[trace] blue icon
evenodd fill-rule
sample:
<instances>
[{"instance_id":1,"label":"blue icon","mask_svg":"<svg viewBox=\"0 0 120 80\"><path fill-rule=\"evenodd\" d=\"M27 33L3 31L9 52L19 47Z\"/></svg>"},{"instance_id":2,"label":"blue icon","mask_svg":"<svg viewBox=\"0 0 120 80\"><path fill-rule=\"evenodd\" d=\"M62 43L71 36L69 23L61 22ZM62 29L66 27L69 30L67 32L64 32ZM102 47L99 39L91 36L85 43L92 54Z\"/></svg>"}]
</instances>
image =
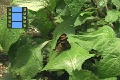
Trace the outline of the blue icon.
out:
<instances>
[{"instance_id":1,"label":"blue icon","mask_svg":"<svg viewBox=\"0 0 120 80\"><path fill-rule=\"evenodd\" d=\"M22 22L12 22L12 28L22 28Z\"/></svg>"},{"instance_id":2,"label":"blue icon","mask_svg":"<svg viewBox=\"0 0 120 80\"><path fill-rule=\"evenodd\" d=\"M12 21L22 21L22 13L12 13Z\"/></svg>"},{"instance_id":3,"label":"blue icon","mask_svg":"<svg viewBox=\"0 0 120 80\"><path fill-rule=\"evenodd\" d=\"M10 28L27 28L27 21L28 23L27 18L27 7L8 7L7 10L7 27Z\"/></svg>"},{"instance_id":4,"label":"blue icon","mask_svg":"<svg viewBox=\"0 0 120 80\"><path fill-rule=\"evenodd\" d=\"M22 7L12 7L12 12L22 12Z\"/></svg>"}]
</instances>

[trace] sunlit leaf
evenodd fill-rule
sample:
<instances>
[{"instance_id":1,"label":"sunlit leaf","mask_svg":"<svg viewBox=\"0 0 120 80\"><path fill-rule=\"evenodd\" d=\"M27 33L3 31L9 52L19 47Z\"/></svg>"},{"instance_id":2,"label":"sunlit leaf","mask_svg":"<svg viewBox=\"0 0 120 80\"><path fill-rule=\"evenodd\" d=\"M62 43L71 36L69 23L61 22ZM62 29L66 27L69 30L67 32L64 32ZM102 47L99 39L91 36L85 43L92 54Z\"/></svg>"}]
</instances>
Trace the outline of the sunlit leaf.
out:
<instances>
[{"instance_id":1,"label":"sunlit leaf","mask_svg":"<svg viewBox=\"0 0 120 80\"><path fill-rule=\"evenodd\" d=\"M81 35L70 35L68 39L70 43L72 43L76 42L82 47L88 50L95 49L100 51L105 48L103 47L106 47L106 44L107 46L110 40L115 38L115 34L113 30L111 30L113 29L108 26L102 26L104 27L100 28L95 32L89 34Z\"/></svg>"},{"instance_id":2,"label":"sunlit leaf","mask_svg":"<svg viewBox=\"0 0 120 80\"><path fill-rule=\"evenodd\" d=\"M107 5L107 1L109 0L97 0L97 6L100 7L105 7Z\"/></svg>"},{"instance_id":3,"label":"sunlit leaf","mask_svg":"<svg viewBox=\"0 0 120 80\"><path fill-rule=\"evenodd\" d=\"M103 26L103 27L97 30L97 31L90 34L75 36L73 36L69 37L70 44L71 43L76 42L82 47L85 49L87 49L89 51L92 49L99 51L100 51L103 58L98 64L98 74L100 78L107 78L116 76L120 75L120 70L119 72L120 64L119 62L120 58L119 54L120 52L119 48L120 46L120 39L115 37L115 33L111 27L107 26ZM112 74L109 74L110 73Z\"/></svg>"},{"instance_id":4,"label":"sunlit leaf","mask_svg":"<svg viewBox=\"0 0 120 80\"><path fill-rule=\"evenodd\" d=\"M14 0L12 4L14 5L12 6L16 5L14 6L26 7L31 10L35 11L39 11L38 10L43 8L47 6L48 4L47 5L47 0Z\"/></svg>"},{"instance_id":5,"label":"sunlit leaf","mask_svg":"<svg viewBox=\"0 0 120 80\"><path fill-rule=\"evenodd\" d=\"M71 44L71 49L61 52L59 55L51 59L50 60L43 70L53 70L60 69L64 69L70 74L72 74L72 71L76 69L80 70L82 65L85 60L93 56L95 54L89 54L89 52L79 46L78 44L74 43L75 44ZM57 53L52 53L55 54Z\"/></svg>"},{"instance_id":6,"label":"sunlit leaf","mask_svg":"<svg viewBox=\"0 0 120 80\"><path fill-rule=\"evenodd\" d=\"M107 16L105 17L105 21L106 21L110 23L112 23L116 21L119 17L120 16L120 12L116 10L108 10L107 12Z\"/></svg>"},{"instance_id":7,"label":"sunlit leaf","mask_svg":"<svg viewBox=\"0 0 120 80\"><path fill-rule=\"evenodd\" d=\"M69 80L79 80L77 79L82 80L99 80L94 74L89 71L85 70L79 70L81 71L76 70L74 71L73 72L73 76L72 74L69 78Z\"/></svg>"}]
</instances>

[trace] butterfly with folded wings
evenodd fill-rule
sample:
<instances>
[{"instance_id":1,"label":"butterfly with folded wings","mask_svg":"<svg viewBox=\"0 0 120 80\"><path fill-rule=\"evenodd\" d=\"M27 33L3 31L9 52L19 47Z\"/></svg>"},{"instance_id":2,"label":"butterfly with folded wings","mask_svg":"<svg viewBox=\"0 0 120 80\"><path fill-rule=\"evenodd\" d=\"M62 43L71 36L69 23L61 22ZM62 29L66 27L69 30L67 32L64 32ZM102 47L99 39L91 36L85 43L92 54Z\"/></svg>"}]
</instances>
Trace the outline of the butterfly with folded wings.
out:
<instances>
[{"instance_id":1,"label":"butterfly with folded wings","mask_svg":"<svg viewBox=\"0 0 120 80\"><path fill-rule=\"evenodd\" d=\"M68 38L66 34L62 34L58 39L55 47L55 51L59 52L64 51L71 48L71 46L68 40L67 41Z\"/></svg>"}]
</instances>

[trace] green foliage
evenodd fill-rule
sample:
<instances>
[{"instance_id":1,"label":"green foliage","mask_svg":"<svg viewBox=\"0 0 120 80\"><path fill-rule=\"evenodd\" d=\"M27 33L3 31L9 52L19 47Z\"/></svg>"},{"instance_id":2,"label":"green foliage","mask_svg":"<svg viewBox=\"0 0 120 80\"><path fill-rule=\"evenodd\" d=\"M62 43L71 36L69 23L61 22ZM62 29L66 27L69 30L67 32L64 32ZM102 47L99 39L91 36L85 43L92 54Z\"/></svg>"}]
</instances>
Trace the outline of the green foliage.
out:
<instances>
[{"instance_id":1,"label":"green foliage","mask_svg":"<svg viewBox=\"0 0 120 80\"><path fill-rule=\"evenodd\" d=\"M30 78L35 76L39 71L40 70L41 70L43 66L42 67L43 63L42 65L42 60L41 49L49 42L47 41L38 46L31 46L28 44L26 44L19 48L17 52L16 51L16 56L14 57L10 57L13 59L11 64L11 68L10 68L13 73L13 74L17 75L21 75L22 78L25 79L29 77L30 77Z\"/></svg>"},{"instance_id":2,"label":"green foliage","mask_svg":"<svg viewBox=\"0 0 120 80\"><path fill-rule=\"evenodd\" d=\"M119 70L120 66L119 68L120 65L119 64L119 39L115 37L115 34L113 30L108 26L104 26L97 31L91 34L77 36L77 35L71 37L72 41L74 42L74 41L78 43L81 46L88 50L89 50L93 49L98 51L101 52L102 56L103 54L103 59L97 64L98 68L98 73L99 77L103 77L101 78L107 77L111 77L115 76L120 75ZM112 74L109 74L110 73Z\"/></svg>"},{"instance_id":3,"label":"green foliage","mask_svg":"<svg viewBox=\"0 0 120 80\"><path fill-rule=\"evenodd\" d=\"M100 79L101 80L117 80L117 78L115 77L110 77L112 78Z\"/></svg>"},{"instance_id":4,"label":"green foliage","mask_svg":"<svg viewBox=\"0 0 120 80\"><path fill-rule=\"evenodd\" d=\"M119 62L119 57L120 59L118 52L119 54L119 48L118 50L119 46L119 39L115 39L114 42L110 42L112 43L108 45L111 46L106 48L106 50L105 48L103 52L105 56L104 56L103 60L100 61L98 65L99 69L98 72L99 76L103 78L106 77L113 77L119 75L120 75L119 67L120 69L119 65L120 67ZM112 73L110 74L108 76L108 73Z\"/></svg>"},{"instance_id":5,"label":"green foliage","mask_svg":"<svg viewBox=\"0 0 120 80\"><path fill-rule=\"evenodd\" d=\"M118 11L120 8L120 4L119 3L120 1L118 0L112 0L112 2L117 8Z\"/></svg>"},{"instance_id":6,"label":"green foliage","mask_svg":"<svg viewBox=\"0 0 120 80\"><path fill-rule=\"evenodd\" d=\"M43 70L50 70L54 69L52 70L57 69L64 69L70 74L72 74L72 71L77 69L80 70L82 65L85 60L93 56L93 54L89 54L89 52L88 52L79 46L79 45L75 43L70 45L73 47L69 50L63 52L54 58L51 58L50 60ZM58 54L54 52L52 52L55 54Z\"/></svg>"},{"instance_id":7,"label":"green foliage","mask_svg":"<svg viewBox=\"0 0 120 80\"><path fill-rule=\"evenodd\" d=\"M8 29L6 26L6 16L4 16L0 21L0 27L1 25L0 32L0 44L2 47L4 52L7 53L9 50L10 46L18 40L20 36L23 31L21 28L21 30L19 29Z\"/></svg>"},{"instance_id":8,"label":"green foliage","mask_svg":"<svg viewBox=\"0 0 120 80\"><path fill-rule=\"evenodd\" d=\"M8 55L9 59L9 64L8 73L12 75L6 77L11 77L17 80L54 80L115 80L119 79L120 73L120 49L119 51L120 43L119 35L120 33L120 7L119 0L34 0L13 0L10 6L23 6L28 8L28 16L29 24L28 28L32 26L36 28L40 31L39 36L35 37L34 33L32 34L28 34L29 29L10 29L6 28L6 18L5 16L0 19L0 50ZM72 48L59 52L55 52L57 41L61 49L61 47L58 40L62 34L67 34L66 38L69 42ZM65 40L60 40L63 41Z\"/></svg>"},{"instance_id":9,"label":"green foliage","mask_svg":"<svg viewBox=\"0 0 120 80\"><path fill-rule=\"evenodd\" d=\"M89 71L86 70L82 70L78 71L76 70L74 71L72 77L71 75L69 80L79 80L77 79L84 80L99 80L94 74Z\"/></svg>"},{"instance_id":10,"label":"green foliage","mask_svg":"<svg viewBox=\"0 0 120 80\"><path fill-rule=\"evenodd\" d=\"M116 21L116 19L117 21L120 16L120 12L116 10L110 10L108 11L107 12L107 16L105 17L105 21L108 21L106 22L112 23Z\"/></svg>"},{"instance_id":11,"label":"green foliage","mask_svg":"<svg viewBox=\"0 0 120 80\"><path fill-rule=\"evenodd\" d=\"M70 11L72 17L73 16L74 16L78 13L79 13L80 8L81 8L85 1L86 0L64 0L68 7Z\"/></svg>"}]
</instances>

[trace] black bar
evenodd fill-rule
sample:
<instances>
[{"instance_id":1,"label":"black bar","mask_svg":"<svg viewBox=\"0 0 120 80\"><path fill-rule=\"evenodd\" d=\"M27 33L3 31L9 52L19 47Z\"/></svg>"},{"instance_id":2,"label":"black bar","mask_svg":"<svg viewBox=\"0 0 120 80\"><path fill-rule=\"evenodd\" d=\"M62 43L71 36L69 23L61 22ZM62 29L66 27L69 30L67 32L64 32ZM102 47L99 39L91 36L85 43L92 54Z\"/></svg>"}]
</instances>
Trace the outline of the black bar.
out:
<instances>
[{"instance_id":1,"label":"black bar","mask_svg":"<svg viewBox=\"0 0 120 80\"><path fill-rule=\"evenodd\" d=\"M22 23L22 28L28 28L28 24L27 21L28 23L27 19L27 7L22 7ZM23 22L25 19L26 21L26 23ZM27 27L24 27L24 23L26 26ZM26 15L24 15L24 11L26 14ZM26 11L23 10L26 9ZM26 17L26 19L23 18Z\"/></svg>"},{"instance_id":2,"label":"black bar","mask_svg":"<svg viewBox=\"0 0 120 80\"><path fill-rule=\"evenodd\" d=\"M12 12L12 8L11 7L7 7L7 26L8 28L12 28L12 21L11 20L12 19L12 13L11 13ZM8 17L10 16L11 18L10 20ZM11 11L8 10L11 9ZM11 13L11 15L8 14ZM8 22L11 21L11 23ZM10 27L9 25L11 25Z\"/></svg>"},{"instance_id":3,"label":"black bar","mask_svg":"<svg viewBox=\"0 0 120 80\"><path fill-rule=\"evenodd\" d=\"M28 28L28 11L26 6L26 28Z\"/></svg>"}]
</instances>

